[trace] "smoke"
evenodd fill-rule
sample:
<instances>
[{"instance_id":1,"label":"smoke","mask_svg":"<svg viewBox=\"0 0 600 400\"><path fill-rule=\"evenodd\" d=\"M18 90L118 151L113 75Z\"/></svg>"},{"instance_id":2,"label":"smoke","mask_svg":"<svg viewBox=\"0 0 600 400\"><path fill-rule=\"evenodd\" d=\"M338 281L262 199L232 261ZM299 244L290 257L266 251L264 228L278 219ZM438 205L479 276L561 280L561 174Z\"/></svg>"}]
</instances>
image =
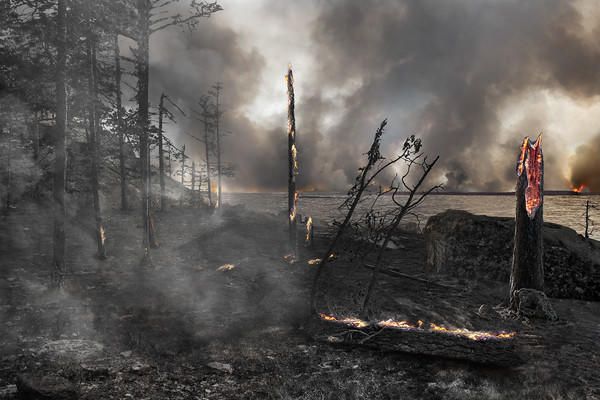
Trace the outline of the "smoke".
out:
<instances>
[{"instance_id":1,"label":"smoke","mask_svg":"<svg viewBox=\"0 0 600 400\"><path fill-rule=\"evenodd\" d=\"M600 135L598 135L587 144L579 146L571 160L571 168L572 172L571 176L571 180L573 187L578 188L583 186L588 188L593 192L600 192L600 157L598 156L600 153Z\"/></svg>"},{"instance_id":2,"label":"smoke","mask_svg":"<svg viewBox=\"0 0 600 400\"><path fill-rule=\"evenodd\" d=\"M594 39L600 19L596 13L585 11L587 2L547 1L474 2L463 0L447 2L406 0L398 1L367 0L359 2L340 1L310 2L303 15L265 3L257 7L260 18L282 25L276 38L258 23L237 25L236 13L245 12L250 19L258 17L241 4L226 5L224 13L201 23L198 33L170 32L153 39L152 95L156 100L163 89L184 104L192 104L214 81L224 81L226 110L224 124L232 133L224 142L224 159L237 165L237 175L226 183L232 189L280 190L286 185L285 96L284 69L290 60L295 67L300 184L304 189L337 190L346 188L353 180L377 125L386 116L390 122L383 148L392 154L410 133L423 137L426 152L442 157L435 176L451 190L511 190L514 184L515 161L522 138L544 132L547 188L564 188L571 148L564 142L588 137L590 128L577 119L579 110L591 110L600 88L600 51ZM186 142L201 159L202 147L185 135L200 128L193 120L183 120L181 125L168 128L177 141Z\"/></svg>"}]
</instances>

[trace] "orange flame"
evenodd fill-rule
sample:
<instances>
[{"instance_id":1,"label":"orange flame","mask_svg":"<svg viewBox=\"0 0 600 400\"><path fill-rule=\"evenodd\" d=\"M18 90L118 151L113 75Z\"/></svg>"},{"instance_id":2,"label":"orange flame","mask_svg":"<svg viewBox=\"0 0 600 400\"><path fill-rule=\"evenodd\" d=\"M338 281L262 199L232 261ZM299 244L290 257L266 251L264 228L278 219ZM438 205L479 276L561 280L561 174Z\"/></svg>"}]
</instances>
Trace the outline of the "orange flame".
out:
<instances>
[{"instance_id":1,"label":"orange flame","mask_svg":"<svg viewBox=\"0 0 600 400\"><path fill-rule=\"evenodd\" d=\"M297 206L298 202L299 194L300 193L296 192L294 194L294 203L292 208L290 211L289 217L291 222L294 222L296 218L297 212Z\"/></svg>"},{"instance_id":2,"label":"orange flame","mask_svg":"<svg viewBox=\"0 0 600 400\"><path fill-rule=\"evenodd\" d=\"M575 193L581 193L586 187L586 185L584 184L580 184L582 185L572 187L572 191Z\"/></svg>"},{"instance_id":3,"label":"orange flame","mask_svg":"<svg viewBox=\"0 0 600 400\"><path fill-rule=\"evenodd\" d=\"M517 175L520 177L525 171L527 180L527 186L525 190L525 205L528 215L532 220L535 216L536 212L543 203L543 166L542 135L540 134L534 143L527 136L523 142L517 166Z\"/></svg>"},{"instance_id":4,"label":"orange flame","mask_svg":"<svg viewBox=\"0 0 600 400\"><path fill-rule=\"evenodd\" d=\"M309 216L306 223L306 236L305 238L306 242L310 242L312 237L313 221L311 216Z\"/></svg>"},{"instance_id":5,"label":"orange flame","mask_svg":"<svg viewBox=\"0 0 600 400\"><path fill-rule=\"evenodd\" d=\"M100 239L103 246L105 244L106 236L105 230L103 226L104 225L100 225L99 229Z\"/></svg>"},{"instance_id":6,"label":"orange flame","mask_svg":"<svg viewBox=\"0 0 600 400\"><path fill-rule=\"evenodd\" d=\"M357 318L351 317L338 318L328 314L320 313L319 315L322 320L332 322L343 324L358 328L363 328L372 326L395 329L438 333L458 336L467 338L474 341L495 340L505 340L515 338L516 332L508 332L502 331L498 332L478 331L474 331L464 328L448 328L431 322L428 329L425 328L425 323L419 319L416 325L404 320L397 321L390 319L378 321L372 324L366 321Z\"/></svg>"}]
</instances>

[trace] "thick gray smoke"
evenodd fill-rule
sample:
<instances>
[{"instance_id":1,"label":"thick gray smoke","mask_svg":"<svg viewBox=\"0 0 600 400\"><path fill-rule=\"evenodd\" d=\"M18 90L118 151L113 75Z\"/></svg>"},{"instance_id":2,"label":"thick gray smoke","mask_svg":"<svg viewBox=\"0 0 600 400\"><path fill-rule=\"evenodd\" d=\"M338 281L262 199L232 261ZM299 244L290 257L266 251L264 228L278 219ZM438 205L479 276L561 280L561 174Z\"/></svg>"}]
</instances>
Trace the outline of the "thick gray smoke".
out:
<instances>
[{"instance_id":1,"label":"thick gray smoke","mask_svg":"<svg viewBox=\"0 0 600 400\"><path fill-rule=\"evenodd\" d=\"M542 107L533 115L521 115L508 122L504 111L533 93L555 94L578 103L590 102L600 89L600 55L594 34L596 23L585 20L574 2L557 0L531 1L447 1L408 0L398 1L364 0L319 2L309 8L312 22L306 25L308 43L297 51L308 52L312 63L310 76L295 73L301 96L297 97L297 120L301 170L300 183L304 188L343 189L353 180L374 131L381 119L389 117L390 126L385 145L390 154L410 133L423 137L426 152L442 156L437 176L451 190L509 190L513 188L515 161L523 135L535 136L543 130L546 161L546 187L566 188L565 165L570 155L565 143L573 133L551 128L551 109ZM275 60L268 48L254 48L242 34L211 21L202 24L198 33L170 33L153 42L154 59L152 73L154 99L164 90L185 104L193 104L200 94L199 90L219 79L225 83L226 125L233 133L226 141L225 158L238 166L237 176L229 181L232 188L281 190L286 184L285 96L281 99L280 112L266 121L254 117L246 106L262 95L261 81L281 82L287 62L294 59L295 48L290 47ZM183 140L183 132L199 131L199 126L186 122L172 132ZM281 65L281 76L262 76L270 62ZM266 19L275 22L282 7L265 7ZM286 31L285 14L282 19L281 35L299 33ZM543 98L534 96L527 104L543 102ZM573 164L587 171L584 161ZM195 145L194 149L201 158L201 146ZM257 21L256 30L264 29Z\"/></svg>"},{"instance_id":2,"label":"thick gray smoke","mask_svg":"<svg viewBox=\"0 0 600 400\"><path fill-rule=\"evenodd\" d=\"M571 164L572 171L571 180L574 188L584 189L588 188L593 192L600 192L600 134L588 143L577 148L575 155L572 157Z\"/></svg>"}]
</instances>

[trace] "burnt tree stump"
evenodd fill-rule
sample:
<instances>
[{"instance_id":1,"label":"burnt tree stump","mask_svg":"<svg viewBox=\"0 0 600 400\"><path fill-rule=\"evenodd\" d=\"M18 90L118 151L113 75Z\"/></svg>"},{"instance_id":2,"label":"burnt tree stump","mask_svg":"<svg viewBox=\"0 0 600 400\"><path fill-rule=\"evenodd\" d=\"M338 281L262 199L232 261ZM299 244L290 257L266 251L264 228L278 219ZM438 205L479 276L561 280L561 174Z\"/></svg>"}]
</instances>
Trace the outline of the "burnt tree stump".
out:
<instances>
[{"instance_id":1,"label":"burnt tree stump","mask_svg":"<svg viewBox=\"0 0 600 400\"><path fill-rule=\"evenodd\" d=\"M510 305L513 310L517 310L518 306L515 292L523 288L532 289L543 291L544 283L543 258L543 237L542 233L543 221L543 183L544 163L541 142L541 134L534 143L526 136L522 145L517 167L516 204L516 215L513 257L510 282Z\"/></svg>"}]
</instances>

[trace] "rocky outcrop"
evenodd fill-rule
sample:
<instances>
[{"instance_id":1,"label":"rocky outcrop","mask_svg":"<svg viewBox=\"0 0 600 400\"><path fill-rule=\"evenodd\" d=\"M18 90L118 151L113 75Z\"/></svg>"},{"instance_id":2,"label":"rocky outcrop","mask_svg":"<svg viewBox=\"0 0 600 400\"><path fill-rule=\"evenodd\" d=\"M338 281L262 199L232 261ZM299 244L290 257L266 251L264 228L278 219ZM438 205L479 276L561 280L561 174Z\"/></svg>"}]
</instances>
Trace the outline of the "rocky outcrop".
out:
<instances>
[{"instance_id":1,"label":"rocky outcrop","mask_svg":"<svg viewBox=\"0 0 600 400\"><path fill-rule=\"evenodd\" d=\"M513 245L514 219L476 215L463 211L449 210L430 218L424 230L427 255L427 268L429 272L440 273L473 280L491 280L509 282ZM600 243L594 240L586 240L572 229L557 224L545 223L543 228L544 250L545 293L551 297L584 299L585 300L600 300Z\"/></svg>"}]
</instances>

